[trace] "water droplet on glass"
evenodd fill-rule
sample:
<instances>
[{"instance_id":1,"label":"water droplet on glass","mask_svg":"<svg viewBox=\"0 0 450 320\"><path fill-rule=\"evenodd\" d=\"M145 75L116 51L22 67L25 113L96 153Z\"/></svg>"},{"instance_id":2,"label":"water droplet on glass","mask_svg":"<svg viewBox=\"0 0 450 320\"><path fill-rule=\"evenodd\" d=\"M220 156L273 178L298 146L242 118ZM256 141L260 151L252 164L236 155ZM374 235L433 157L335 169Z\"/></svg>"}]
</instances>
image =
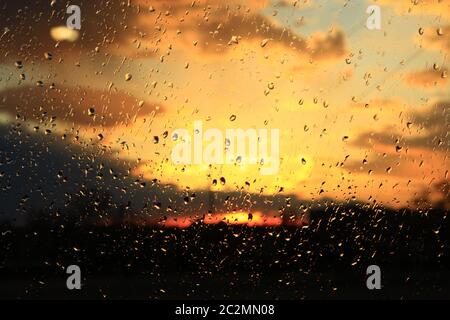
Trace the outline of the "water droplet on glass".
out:
<instances>
[{"instance_id":1,"label":"water droplet on glass","mask_svg":"<svg viewBox=\"0 0 450 320\"><path fill-rule=\"evenodd\" d=\"M239 42L238 37L236 36L232 36L229 42L229 46L231 44L238 44Z\"/></svg>"}]
</instances>

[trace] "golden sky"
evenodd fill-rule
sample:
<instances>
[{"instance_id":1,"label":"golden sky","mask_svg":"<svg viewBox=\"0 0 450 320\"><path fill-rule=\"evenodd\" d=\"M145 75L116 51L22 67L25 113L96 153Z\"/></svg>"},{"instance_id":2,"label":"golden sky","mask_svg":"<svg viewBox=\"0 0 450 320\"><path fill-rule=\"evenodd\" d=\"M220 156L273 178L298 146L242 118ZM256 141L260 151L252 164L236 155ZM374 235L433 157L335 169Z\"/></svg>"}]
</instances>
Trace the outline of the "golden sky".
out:
<instances>
[{"instance_id":1,"label":"golden sky","mask_svg":"<svg viewBox=\"0 0 450 320\"><path fill-rule=\"evenodd\" d=\"M149 180L156 178L163 184L172 184L180 189L201 190L239 191L269 195L290 194L306 200L329 198L339 201L355 200L397 207L414 205L412 200L437 183L448 179L448 110L450 103L450 87L448 76L450 45L450 0L387 1L329 1L287 0L275 1L131 0L127 1L80 1L82 24L78 36L69 41L55 41L55 27L64 26L66 1L37 1L36 7L20 10L21 1L6 7L8 18L3 19L0 44L1 61L0 80L2 122L13 122L17 113L27 117L30 130L40 121L43 111L57 118L46 124L57 134L79 134L82 142L108 148L119 159L126 159L135 164L131 171L133 175ZM280 169L277 175L261 176L259 165L175 165L169 159L174 143L170 133L179 128L192 129L195 120L202 120L204 128L263 128L280 130ZM382 30L368 30L366 9L371 3L381 6ZM227 180L225 184L214 184L221 176ZM95 116L89 116L89 108L95 108ZM20 69L14 64L20 60L24 66ZM45 52L52 53L52 59L46 59Z\"/></svg>"}]
</instances>

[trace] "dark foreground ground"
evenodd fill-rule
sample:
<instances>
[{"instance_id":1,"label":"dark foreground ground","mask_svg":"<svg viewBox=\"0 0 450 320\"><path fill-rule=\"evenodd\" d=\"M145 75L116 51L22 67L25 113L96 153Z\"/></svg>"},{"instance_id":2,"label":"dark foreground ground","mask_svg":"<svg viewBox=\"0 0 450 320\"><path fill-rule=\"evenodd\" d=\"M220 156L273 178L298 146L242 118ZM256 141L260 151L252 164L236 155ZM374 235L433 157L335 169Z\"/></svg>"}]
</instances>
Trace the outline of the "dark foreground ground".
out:
<instances>
[{"instance_id":1,"label":"dark foreground ground","mask_svg":"<svg viewBox=\"0 0 450 320\"><path fill-rule=\"evenodd\" d=\"M335 298L450 299L450 232L448 214L444 211L431 211L426 214L414 212L362 211L332 208L312 214L310 226L301 228L284 227L250 228L245 226L209 225L197 223L187 229L165 229L153 227L135 227L120 225L113 227L59 226L31 225L27 228L15 229L5 224L1 227L0 242L0 298L43 298L65 298L186 299L268 299ZM73 263L79 265L82 271L82 290L67 290L65 268ZM382 274L382 290L369 291L366 286L366 267L372 264L380 266Z\"/></svg>"}]
</instances>

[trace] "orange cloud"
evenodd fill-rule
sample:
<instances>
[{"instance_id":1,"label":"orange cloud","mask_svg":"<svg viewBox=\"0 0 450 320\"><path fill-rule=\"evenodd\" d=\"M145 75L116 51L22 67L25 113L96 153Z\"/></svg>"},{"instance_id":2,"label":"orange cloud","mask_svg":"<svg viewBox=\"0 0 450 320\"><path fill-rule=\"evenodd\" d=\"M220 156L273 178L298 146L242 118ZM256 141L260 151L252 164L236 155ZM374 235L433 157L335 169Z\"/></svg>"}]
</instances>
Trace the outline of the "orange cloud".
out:
<instances>
[{"instance_id":1,"label":"orange cloud","mask_svg":"<svg viewBox=\"0 0 450 320\"><path fill-rule=\"evenodd\" d=\"M204 1L196 2L193 6L191 1L181 1L174 3L170 1L161 1L154 4L150 13L139 16L137 24L140 29L153 33L149 39L145 40L148 46L157 46L164 42L169 46L176 43L181 43L186 47L191 48L195 47L201 49L201 53L220 54L241 42L256 42L258 46L265 47L276 45L292 50L316 60L338 58L346 54L347 50L345 38L345 34L339 30L333 30L328 33L316 33L309 39L295 33L286 26L278 24L262 14L259 10L263 7L264 2L251 2L246 6L237 1L208 4ZM151 31L157 28L157 32Z\"/></svg>"},{"instance_id":2,"label":"orange cloud","mask_svg":"<svg viewBox=\"0 0 450 320\"><path fill-rule=\"evenodd\" d=\"M427 34L425 38L425 45L431 49L437 50L441 50L447 53L450 53L450 25L448 25L442 28L429 29L427 30Z\"/></svg>"},{"instance_id":3,"label":"orange cloud","mask_svg":"<svg viewBox=\"0 0 450 320\"><path fill-rule=\"evenodd\" d=\"M378 0L379 4L392 6L398 14L404 14L429 15L434 15L439 14L448 13L450 9L450 0L422 0L410 1L388 0Z\"/></svg>"},{"instance_id":4,"label":"orange cloud","mask_svg":"<svg viewBox=\"0 0 450 320\"><path fill-rule=\"evenodd\" d=\"M425 70L414 72L407 74L404 80L406 84L412 86L428 88L432 87L443 86L448 83L447 73L447 69L442 70L428 69L430 70Z\"/></svg>"}]
</instances>

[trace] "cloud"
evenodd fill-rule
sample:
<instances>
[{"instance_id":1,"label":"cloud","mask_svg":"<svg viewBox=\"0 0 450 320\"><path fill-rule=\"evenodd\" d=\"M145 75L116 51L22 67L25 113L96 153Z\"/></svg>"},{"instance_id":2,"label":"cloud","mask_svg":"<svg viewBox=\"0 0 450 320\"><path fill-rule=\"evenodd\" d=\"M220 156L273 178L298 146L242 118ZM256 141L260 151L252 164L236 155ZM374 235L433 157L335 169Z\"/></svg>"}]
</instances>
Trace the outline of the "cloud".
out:
<instances>
[{"instance_id":1,"label":"cloud","mask_svg":"<svg viewBox=\"0 0 450 320\"><path fill-rule=\"evenodd\" d=\"M80 125L110 126L130 123L134 117L140 117L150 113L156 109L156 106L146 101L141 107L138 99L122 91L90 89L75 87L67 87L52 89L35 86L26 86L6 90L2 92L0 102L2 109L13 115L17 115L38 121L43 120L47 120L51 117L56 117L57 120ZM95 112L95 116L89 116L88 108L94 108ZM164 109L160 108L157 110L161 111Z\"/></svg>"},{"instance_id":2,"label":"cloud","mask_svg":"<svg viewBox=\"0 0 450 320\"><path fill-rule=\"evenodd\" d=\"M449 131L450 121L450 102L446 101L440 101L430 106L424 111L419 111L411 112L408 116L410 125L421 132L417 135L411 135L406 131L400 132L387 128L383 131L377 132L371 132L367 131L360 134L352 143L355 146L371 149L377 146L381 146L388 147L389 152L395 152L395 149L399 140L402 147L437 150L447 152L450 147Z\"/></svg>"},{"instance_id":3,"label":"cloud","mask_svg":"<svg viewBox=\"0 0 450 320\"><path fill-rule=\"evenodd\" d=\"M199 38L199 42L204 50L220 52L226 50L230 47L232 37L236 37L238 41L255 41L262 44L262 41L267 41L268 48L273 44L282 46L289 49L295 50L312 58L318 60L343 56L346 52L345 36L342 31L336 30L325 34L319 32L312 35L310 39L303 38L295 34L287 28L277 25L261 15L256 14L250 15L231 14L223 12L223 14L218 14L211 18L209 22L198 25L194 24L184 26L183 30L191 33L193 29Z\"/></svg>"},{"instance_id":4,"label":"cloud","mask_svg":"<svg viewBox=\"0 0 450 320\"><path fill-rule=\"evenodd\" d=\"M410 86L427 88L441 86L445 86L448 82L447 74L448 74L447 69L439 70L431 69L419 71L409 73L406 75L404 80L406 84Z\"/></svg>"},{"instance_id":5,"label":"cloud","mask_svg":"<svg viewBox=\"0 0 450 320\"><path fill-rule=\"evenodd\" d=\"M415 163L413 157L405 157L400 154L380 154L376 153L366 160L368 162L358 161L351 161L344 163L344 168L351 171L352 173L356 173L369 174L369 170L372 175L389 175L393 177L411 177L413 170L417 170L419 163Z\"/></svg>"},{"instance_id":6,"label":"cloud","mask_svg":"<svg viewBox=\"0 0 450 320\"><path fill-rule=\"evenodd\" d=\"M315 33L309 39L294 33L288 26L284 26L268 18L259 11L263 6L264 2L251 2L241 6L240 1L222 2L209 5L202 1L193 5L191 1L180 1L176 2L162 1L154 4L155 10L159 11L158 16L164 15L155 21L144 16L139 19L139 28L146 30L160 24L163 28L157 40L163 42L165 38L169 38L168 34L179 34L174 39L170 38L169 42L176 41L192 49L194 42L196 47L201 49L203 53L216 54L221 54L241 42L256 42L258 46L267 46L278 45L305 55L309 58L320 60L324 59L339 58L345 55L347 51L345 35L341 30L336 29L326 33Z\"/></svg>"},{"instance_id":7,"label":"cloud","mask_svg":"<svg viewBox=\"0 0 450 320\"><path fill-rule=\"evenodd\" d=\"M4 220L13 220L22 217L21 213L27 213L25 218L30 218L29 214L31 210L40 214L58 211L66 219L70 217L72 205L83 205L82 209L89 207L88 212L80 212L80 206L75 213L98 219L110 217L123 211L129 219L136 217L158 221L164 216L174 217L191 216L201 217L209 213L223 213L241 210L248 212L258 211L268 215L272 213L289 216L299 215L301 208L316 208L322 203L302 200L294 195L284 194L269 196L241 191L227 192L204 190L195 191L181 190L170 184L163 184L152 179L146 180L129 173L135 163L128 160L118 160L114 152L93 147L87 148L53 136L40 133L24 134L25 128L18 130L15 126L0 124L0 163L1 181L3 189L0 195L1 206L0 211L0 223ZM286 207L287 198L293 208ZM51 218L40 216L40 221ZM76 217L79 222L84 217ZM107 204L101 204L105 199Z\"/></svg>"},{"instance_id":8,"label":"cloud","mask_svg":"<svg viewBox=\"0 0 450 320\"><path fill-rule=\"evenodd\" d=\"M410 139L410 144L417 146L435 149L443 149L448 152L450 145L450 139L449 134L450 130L450 101L440 101L427 108L427 110L422 112L415 112L411 114L412 123L425 129L426 134L420 137Z\"/></svg>"},{"instance_id":9,"label":"cloud","mask_svg":"<svg viewBox=\"0 0 450 320\"><path fill-rule=\"evenodd\" d=\"M450 53L450 24L442 28L428 29L425 38L425 46L431 49L437 50L441 50L447 53Z\"/></svg>"},{"instance_id":10,"label":"cloud","mask_svg":"<svg viewBox=\"0 0 450 320\"><path fill-rule=\"evenodd\" d=\"M450 0L420 0L414 1L384 0L378 0L378 4L391 6L395 9L397 13L402 14L428 15L437 15L449 12L450 8Z\"/></svg>"}]
</instances>

